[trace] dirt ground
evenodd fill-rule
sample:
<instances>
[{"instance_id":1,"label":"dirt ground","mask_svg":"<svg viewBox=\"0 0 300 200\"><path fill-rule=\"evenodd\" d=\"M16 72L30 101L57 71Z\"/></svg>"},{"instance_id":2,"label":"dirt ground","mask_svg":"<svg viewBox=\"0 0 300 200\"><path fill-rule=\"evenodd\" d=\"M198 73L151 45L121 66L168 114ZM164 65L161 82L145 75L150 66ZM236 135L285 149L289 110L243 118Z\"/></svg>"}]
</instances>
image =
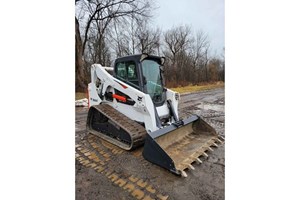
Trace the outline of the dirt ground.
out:
<instances>
[{"instance_id":1,"label":"dirt ground","mask_svg":"<svg viewBox=\"0 0 300 200\"><path fill-rule=\"evenodd\" d=\"M146 200L157 199L177 199L175 200L190 199L217 200L225 198L225 159L224 154L225 144L219 145L213 152L209 152L208 158L201 158L203 164L193 164L196 170L187 170L188 177L184 178L173 174L166 170L145 160L142 155L143 147L132 151L125 151L94 136L86 133L85 125L87 114L87 108L80 107L76 109L76 132L75 136L76 142L76 199L80 200L87 199L102 199L131 200L142 199ZM224 88L217 89L182 95L180 100L179 107L180 116L184 117L189 114L193 113L202 116L204 120L214 127L219 135L225 137L224 128L225 118L224 105L225 103Z\"/></svg>"}]
</instances>

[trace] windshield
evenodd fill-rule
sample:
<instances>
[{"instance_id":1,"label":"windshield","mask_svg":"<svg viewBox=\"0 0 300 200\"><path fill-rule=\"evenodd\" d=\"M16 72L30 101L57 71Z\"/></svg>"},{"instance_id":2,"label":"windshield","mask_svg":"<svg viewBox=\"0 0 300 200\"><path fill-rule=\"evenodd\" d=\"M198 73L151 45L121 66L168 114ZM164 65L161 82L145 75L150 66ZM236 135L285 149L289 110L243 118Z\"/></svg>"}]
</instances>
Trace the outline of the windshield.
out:
<instances>
[{"instance_id":1,"label":"windshield","mask_svg":"<svg viewBox=\"0 0 300 200\"><path fill-rule=\"evenodd\" d=\"M162 95L163 91L162 82L160 71L160 66L158 62L154 60L148 60L146 59L142 61L142 72L145 79L145 86L147 90L147 92L151 97L154 102L158 102L162 101Z\"/></svg>"}]
</instances>

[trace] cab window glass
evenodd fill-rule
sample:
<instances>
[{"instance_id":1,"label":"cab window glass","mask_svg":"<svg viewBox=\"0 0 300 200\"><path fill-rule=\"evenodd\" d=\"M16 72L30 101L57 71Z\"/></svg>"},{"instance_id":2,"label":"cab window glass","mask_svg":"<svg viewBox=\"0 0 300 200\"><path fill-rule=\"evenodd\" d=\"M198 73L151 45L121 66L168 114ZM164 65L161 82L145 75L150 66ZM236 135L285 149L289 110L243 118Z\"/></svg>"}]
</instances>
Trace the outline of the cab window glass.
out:
<instances>
[{"instance_id":1,"label":"cab window glass","mask_svg":"<svg viewBox=\"0 0 300 200\"><path fill-rule=\"evenodd\" d=\"M135 65L132 64L128 66L128 80L135 79L137 78L136 74Z\"/></svg>"},{"instance_id":2,"label":"cab window glass","mask_svg":"<svg viewBox=\"0 0 300 200\"><path fill-rule=\"evenodd\" d=\"M116 68L116 73L117 77L118 77L124 80L125 82L133 84L138 87L139 84L138 79L137 71L136 66L134 61L125 61L127 62L123 62L117 63Z\"/></svg>"},{"instance_id":3,"label":"cab window glass","mask_svg":"<svg viewBox=\"0 0 300 200\"><path fill-rule=\"evenodd\" d=\"M127 72L125 63L118 63L116 67L116 72L117 76L125 80L127 79Z\"/></svg>"}]
</instances>

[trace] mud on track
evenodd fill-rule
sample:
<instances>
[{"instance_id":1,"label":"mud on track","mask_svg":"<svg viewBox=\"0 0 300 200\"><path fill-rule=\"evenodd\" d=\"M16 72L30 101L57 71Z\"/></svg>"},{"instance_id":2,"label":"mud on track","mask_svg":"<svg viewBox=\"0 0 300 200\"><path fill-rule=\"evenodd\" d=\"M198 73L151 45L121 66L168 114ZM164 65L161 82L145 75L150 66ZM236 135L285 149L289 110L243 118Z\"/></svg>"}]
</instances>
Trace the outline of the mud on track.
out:
<instances>
[{"instance_id":1,"label":"mud on track","mask_svg":"<svg viewBox=\"0 0 300 200\"><path fill-rule=\"evenodd\" d=\"M203 164L193 164L196 170L187 170L188 177L184 178L173 174L145 160L142 156L143 147L137 149L133 151L125 151L92 135L86 133L85 129L85 125L87 114L87 108L76 108L76 132L75 136L76 142L76 199L145 199L143 200L158 199L224 199L224 173L225 167L224 148L224 144L219 146L219 148L213 148L214 152L209 152L208 158L202 156ZM190 114L197 114L203 117L203 119L216 129L218 134L224 136L224 120L225 116L224 111L224 88L207 91L183 95L182 94L179 106L180 117L184 117Z\"/></svg>"}]
</instances>

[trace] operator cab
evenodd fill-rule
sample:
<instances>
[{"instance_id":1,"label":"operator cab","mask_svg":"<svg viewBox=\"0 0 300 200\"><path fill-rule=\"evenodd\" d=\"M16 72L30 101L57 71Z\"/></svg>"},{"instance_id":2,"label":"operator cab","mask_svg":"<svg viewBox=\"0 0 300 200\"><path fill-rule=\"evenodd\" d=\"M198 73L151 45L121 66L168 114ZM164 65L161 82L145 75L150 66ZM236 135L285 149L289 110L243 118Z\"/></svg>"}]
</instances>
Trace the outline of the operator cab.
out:
<instances>
[{"instance_id":1,"label":"operator cab","mask_svg":"<svg viewBox=\"0 0 300 200\"><path fill-rule=\"evenodd\" d=\"M136 55L128 56L116 59L114 69L114 77L143 92L150 95L155 106L160 106L164 104L166 97L166 90L164 87L162 72L163 73L162 67L164 63L164 57L160 57L146 54L140 54Z\"/></svg>"}]
</instances>

